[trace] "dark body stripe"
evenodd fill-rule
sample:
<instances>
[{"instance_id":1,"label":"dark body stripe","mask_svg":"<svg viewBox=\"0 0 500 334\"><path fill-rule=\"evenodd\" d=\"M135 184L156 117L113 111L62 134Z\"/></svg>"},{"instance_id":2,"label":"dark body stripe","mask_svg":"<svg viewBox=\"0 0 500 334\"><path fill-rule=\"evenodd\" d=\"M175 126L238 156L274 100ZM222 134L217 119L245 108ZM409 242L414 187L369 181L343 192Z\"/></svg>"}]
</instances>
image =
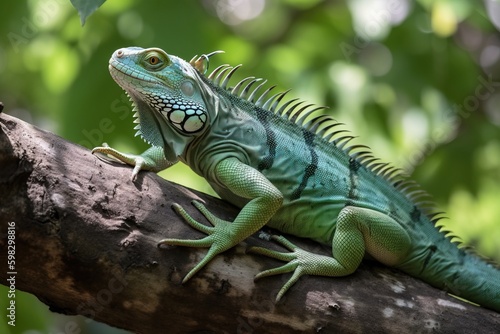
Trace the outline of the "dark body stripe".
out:
<instances>
[{"instance_id":1,"label":"dark body stripe","mask_svg":"<svg viewBox=\"0 0 500 334\"><path fill-rule=\"evenodd\" d=\"M290 199L292 200L300 198L302 192L307 185L309 178L315 174L318 167L318 156L315 150L315 146L314 141L315 135L311 132L307 130L302 129L304 140L309 150L311 158L311 162L308 164L303 173L303 177L299 186L295 189L291 195Z\"/></svg>"},{"instance_id":2,"label":"dark body stripe","mask_svg":"<svg viewBox=\"0 0 500 334\"><path fill-rule=\"evenodd\" d=\"M276 154L276 148L277 144L276 139L276 135L273 131L269 123L268 116L268 112L260 108L257 108L256 114L259 121L265 129L266 137L266 142L269 149L268 155L263 158L259 163L257 169L261 172L266 169L270 169L273 165Z\"/></svg>"},{"instance_id":3,"label":"dark body stripe","mask_svg":"<svg viewBox=\"0 0 500 334\"><path fill-rule=\"evenodd\" d=\"M349 188L348 197L346 201L346 206L353 205L354 205L354 201L358 200L358 170L360 169L361 165L356 159L350 158L349 161Z\"/></svg>"}]
</instances>

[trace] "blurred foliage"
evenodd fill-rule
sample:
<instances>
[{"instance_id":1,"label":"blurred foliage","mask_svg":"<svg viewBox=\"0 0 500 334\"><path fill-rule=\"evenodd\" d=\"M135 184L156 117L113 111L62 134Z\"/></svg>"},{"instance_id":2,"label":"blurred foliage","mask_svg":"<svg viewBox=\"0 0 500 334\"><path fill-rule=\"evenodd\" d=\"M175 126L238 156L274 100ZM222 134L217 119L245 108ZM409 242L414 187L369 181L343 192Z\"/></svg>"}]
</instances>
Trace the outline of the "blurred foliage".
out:
<instances>
[{"instance_id":1,"label":"blurred foliage","mask_svg":"<svg viewBox=\"0 0 500 334\"><path fill-rule=\"evenodd\" d=\"M292 88L292 95L317 104L332 106L327 112L361 137L357 142L371 145L375 155L400 167L433 195L440 209L445 210L451 219L442 221L446 226L483 254L500 260L500 207L497 203L500 190L500 34L500 5L498 1L436 0L353 0L348 2L312 0L236 0L162 1L108 0L82 25L76 11L68 0L32 0L25 2L1 2L0 11L6 14L0 22L0 100L5 103L5 111L89 148L99 145L104 141L123 151L140 152L147 147L139 138L133 138L130 104L108 73L107 62L113 51L124 46L160 47L187 60L194 55L221 49L227 52L212 58L211 68L223 63L244 64L236 77L261 76L285 89ZM31 296L18 292L18 327L12 328L0 324L0 332L58 333L67 331L64 326L73 321L78 324L79 333L105 333L110 329L98 329L94 322L81 318L58 317L48 322L48 308ZM180 165L159 174L169 179L210 193L209 185ZM0 295L6 295L5 288L1 286Z\"/></svg>"}]
</instances>

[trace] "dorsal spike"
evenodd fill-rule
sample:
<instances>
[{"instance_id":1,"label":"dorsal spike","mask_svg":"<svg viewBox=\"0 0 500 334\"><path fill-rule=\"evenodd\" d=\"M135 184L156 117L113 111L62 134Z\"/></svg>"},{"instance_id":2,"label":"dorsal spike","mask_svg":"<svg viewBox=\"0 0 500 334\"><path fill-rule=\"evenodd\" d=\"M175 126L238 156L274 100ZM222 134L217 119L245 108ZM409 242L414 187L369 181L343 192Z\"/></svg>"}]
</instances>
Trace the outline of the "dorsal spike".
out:
<instances>
[{"instance_id":1,"label":"dorsal spike","mask_svg":"<svg viewBox=\"0 0 500 334\"><path fill-rule=\"evenodd\" d=\"M253 102L255 98L257 93L262 87L264 85L267 83L267 80L263 80L262 83L261 83L255 88L247 99L248 101ZM261 78L260 80L262 80Z\"/></svg>"},{"instance_id":2,"label":"dorsal spike","mask_svg":"<svg viewBox=\"0 0 500 334\"><path fill-rule=\"evenodd\" d=\"M312 119L307 123L304 126L311 131L314 132L321 137L322 137L322 130L320 130L320 127L326 122L332 121L330 117L326 115L318 115ZM319 107L313 110L314 111L319 109L322 107Z\"/></svg>"},{"instance_id":3,"label":"dorsal spike","mask_svg":"<svg viewBox=\"0 0 500 334\"><path fill-rule=\"evenodd\" d=\"M337 138L334 137L337 137L339 134L344 133L349 133L349 131L345 129L339 129L341 130L334 131L329 134L328 135L324 137L326 141L333 142L334 145L338 144L337 143ZM333 139L334 138L336 139Z\"/></svg>"},{"instance_id":4,"label":"dorsal spike","mask_svg":"<svg viewBox=\"0 0 500 334\"><path fill-rule=\"evenodd\" d=\"M205 59L201 56L195 55L189 62L193 67L201 73L205 74L206 70L207 67L205 66L204 61Z\"/></svg>"},{"instance_id":5,"label":"dorsal spike","mask_svg":"<svg viewBox=\"0 0 500 334\"><path fill-rule=\"evenodd\" d=\"M285 115L288 109L289 105L297 101L299 99L297 98L293 99L292 99L284 103L275 113L279 115Z\"/></svg>"},{"instance_id":6,"label":"dorsal spike","mask_svg":"<svg viewBox=\"0 0 500 334\"><path fill-rule=\"evenodd\" d=\"M372 163L370 167L372 171L373 171L382 164L379 160L381 160L377 158L377 162Z\"/></svg>"},{"instance_id":7,"label":"dorsal spike","mask_svg":"<svg viewBox=\"0 0 500 334\"><path fill-rule=\"evenodd\" d=\"M399 168L392 166L390 166L380 175L385 178L391 183L393 183L394 179L401 176L401 171Z\"/></svg>"},{"instance_id":8,"label":"dorsal spike","mask_svg":"<svg viewBox=\"0 0 500 334\"><path fill-rule=\"evenodd\" d=\"M427 200L428 203L432 203L432 208L430 209L434 211L435 205L431 199L430 195L424 192L424 193L419 194L414 196L408 197L413 201L417 203L422 203L423 199ZM426 211L430 211L431 210L426 210Z\"/></svg>"},{"instance_id":9,"label":"dorsal spike","mask_svg":"<svg viewBox=\"0 0 500 334\"><path fill-rule=\"evenodd\" d=\"M290 120L291 121L299 125L299 126L303 126L303 123L304 119L310 114L305 110L309 108L314 105L312 104L308 104L304 106L303 106L289 118ZM303 102L304 101L300 102L303 103Z\"/></svg>"},{"instance_id":10,"label":"dorsal spike","mask_svg":"<svg viewBox=\"0 0 500 334\"><path fill-rule=\"evenodd\" d=\"M262 106L263 109L268 110L272 112L269 107L273 101L281 95L283 94L283 92L279 92L273 95L265 101L265 102Z\"/></svg>"},{"instance_id":11,"label":"dorsal spike","mask_svg":"<svg viewBox=\"0 0 500 334\"><path fill-rule=\"evenodd\" d=\"M388 164L383 168L382 168L378 171L378 175L392 183L392 181L393 177L397 176L399 171L398 169L389 164Z\"/></svg>"},{"instance_id":12,"label":"dorsal spike","mask_svg":"<svg viewBox=\"0 0 500 334\"><path fill-rule=\"evenodd\" d=\"M208 54L205 54L201 56L205 58L208 59L214 55L219 54L225 53L225 51L221 50L215 50L217 51L213 51Z\"/></svg>"},{"instance_id":13,"label":"dorsal spike","mask_svg":"<svg viewBox=\"0 0 500 334\"><path fill-rule=\"evenodd\" d=\"M214 78L218 73L220 71L223 69L228 67L230 65L226 64L222 64L224 65L221 65L216 68L212 71L208 77L208 79L213 80Z\"/></svg>"},{"instance_id":14,"label":"dorsal spike","mask_svg":"<svg viewBox=\"0 0 500 334\"><path fill-rule=\"evenodd\" d=\"M255 103L256 106L260 107L265 103L267 96L271 90L275 88L277 86L275 85L274 85L270 87L265 91L261 95Z\"/></svg>"},{"instance_id":15,"label":"dorsal spike","mask_svg":"<svg viewBox=\"0 0 500 334\"><path fill-rule=\"evenodd\" d=\"M198 55L194 55L189 62L190 64L194 66L193 64L194 62L199 60L200 58Z\"/></svg>"},{"instance_id":16,"label":"dorsal spike","mask_svg":"<svg viewBox=\"0 0 500 334\"><path fill-rule=\"evenodd\" d=\"M255 78L249 82L244 88L240 95L238 96L241 98L246 99L248 98L246 98L250 89L253 84L257 82L263 80L259 78Z\"/></svg>"},{"instance_id":17,"label":"dorsal spike","mask_svg":"<svg viewBox=\"0 0 500 334\"><path fill-rule=\"evenodd\" d=\"M240 64L231 69L231 71L227 74L222 83L220 86L221 88L226 89L228 83L232 76L242 65Z\"/></svg>"},{"instance_id":18,"label":"dorsal spike","mask_svg":"<svg viewBox=\"0 0 500 334\"><path fill-rule=\"evenodd\" d=\"M235 87L232 89L231 94L236 95L240 94L239 93L239 91L244 83L250 80L252 80L256 78L251 76L243 79L237 83Z\"/></svg>"},{"instance_id":19,"label":"dorsal spike","mask_svg":"<svg viewBox=\"0 0 500 334\"><path fill-rule=\"evenodd\" d=\"M351 153L351 157L355 159L360 161L364 159L366 157L370 156L372 154L371 151L359 151L352 154ZM360 146L362 146L361 144Z\"/></svg>"},{"instance_id":20,"label":"dorsal spike","mask_svg":"<svg viewBox=\"0 0 500 334\"><path fill-rule=\"evenodd\" d=\"M377 174L379 174L380 171L384 168L390 164L387 163L378 163L372 167L372 171Z\"/></svg>"},{"instance_id":21,"label":"dorsal spike","mask_svg":"<svg viewBox=\"0 0 500 334\"><path fill-rule=\"evenodd\" d=\"M344 125L343 123L337 122L332 120L332 122L324 127L321 131L322 135L325 140L329 141L329 138L331 138L333 134L328 132L330 131L330 130L338 126Z\"/></svg>"},{"instance_id":22,"label":"dorsal spike","mask_svg":"<svg viewBox=\"0 0 500 334\"><path fill-rule=\"evenodd\" d=\"M322 118L320 117L326 115L320 115L316 116L311 119L306 123L303 123L308 116L313 114L315 112L322 109L326 108L322 106L318 106L318 107L313 108L303 113L304 115L300 120L302 126L312 132L316 133L318 118Z\"/></svg>"},{"instance_id":23,"label":"dorsal spike","mask_svg":"<svg viewBox=\"0 0 500 334\"><path fill-rule=\"evenodd\" d=\"M399 190L399 186L403 183L404 183L406 179L400 179L398 180L393 183L393 187Z\"/></svg>"},{"instance_id":24,"label":"dorsal spike","mask_svg":"<svg viewBox=\"0 0 500 334\"><path fill-rule=\"evenodd\" d=\"M405 194L412 190L416 188L419 188L419 186L415 181L411 180L405 180L398 188L398 190Z\"/></svg>"},{"instance_id":25,"label":"dorsal spike","mask_svg":"<svg viewBox=\"0 0 500 334\"><path fill-rule=\"evenodd\" d=\"M441 211L439 212L435 212L429 215L429 217L431 220L438 219L442 219L442 217L437 217L440 216L441 216L445 214L446 213Z\"/></svg>"},{"instance_id":26,"label":"dorsal spike","mask_svg":"<svg viewBox=\"0 0 500 334\"><path fill-rule=\"evenodd\" d=\"M299 106L305 102L297 99L298 101L290 107L285 110L283 110L283 112L282 116L286 116L289 120L293 117L294 110Z\"/></svg>"},{"instance_id":27,"label":"dorsal spike","mask_svg":"<svg viewBox=\"0 0 500 334\"><path fill-rule=\"evenodd\" d=\"M218 74L213 81L215 85L221 86L220 83L220 82L225 75L225 73L234 68L230 66L226 66L228 67L223 68Z\"/></svg>"},{"instance_id":28,"label":"dorsal spike","mask_svg":"<svg viewBox=\"0 0 500 334\"><path fill-rule=\"evenodd\" d=\"M351 156L355 158L357 154L364 152L369 152L370 148L368 146L361 144L357 144L352 146L351 147L351 151L358 150L356 149L361 149L364 151L360 151L352 153Z\"/></svg>"},{"instance_id":29,"label":"dorsal spike","mask_svg":"<svg viewBox=\"0 0 500 334\"><path fill-rule=\"evenodd\" d=\"M344 149L345 145L353 139L357 137L353 136L345 136L340 138L339 138L336 143L336 144L339 148L344 150ZM346 151L347 149L347 148L345 149Z\"/></svg>"},{"instance_id":30,"label":"dorsal spike","mask_svg":"<svg viewBox=\"0 0 500 334\"><path fill-rule=\"evenodd\" d=\"M355 138L357 137L355 136L345 136L346 139L342 139L337 142L338 147L343 150L349 154L350 146L346 146L349 142Z\"/></svg>"},{"instance_id":31,"label":"dorsal spike","mask_svg":"<svg viewBox=\"0 0 500 334\"><path fill-rule=\"evenodd\" d=\"M369 163L371 163L374 158L371 152L370 153L358 158L358 161L363 165L366 167L367 167Z\"/></svg>"},{"instance_id":32,"label":"dorsal spike","mask_svg":"<svg viewBox=\"0 0 500 334\"><path fill-rule=\"evenodd\" d=\"M278 94L278 96L276 100L269 109L271 112L275 112L276 109L279 104L285 95L289 92L290 92L290 88L289 90L287 90Z\"/></svg>"},{"instance_id":33,"label":"dorsal spike","mask_svg":"<svg viewBox=\"0 0 500 334\"><path fill-rule=\"evenodd\" d=\"M417 201L420 202L419 199L425 198L430 199L431 197L428 193L421 189L416 189L411 192L406 194L406 196L410 198L414 201L417 202Z\"/></svg>"},{"instance_id":34,"label":"dorsal spike","mask_svg":"<svg viewBox=\"0 0 500 334\"><path fill-rule=\"evenodd\" d=\"M379 159L372 156L371 157L367 159L362 162L367 168L371 168L371 164L376 163L374 162L379 161Z\"/></svg>"},{"instance_id":35,"label":"dorsal spike","mask_svg":"<svg viewBox=\"0 0 500 334\"><path fill-rule=\"evenodd\" d=\"M207 72L209 65L209 58L214 55L217 54L223 53L225 52L221 50L217 50L212 52L208 54L204 54L200 56L195 55L189 62L193 67L201 73L204 74Z\"/></svg>"}]
</instances>

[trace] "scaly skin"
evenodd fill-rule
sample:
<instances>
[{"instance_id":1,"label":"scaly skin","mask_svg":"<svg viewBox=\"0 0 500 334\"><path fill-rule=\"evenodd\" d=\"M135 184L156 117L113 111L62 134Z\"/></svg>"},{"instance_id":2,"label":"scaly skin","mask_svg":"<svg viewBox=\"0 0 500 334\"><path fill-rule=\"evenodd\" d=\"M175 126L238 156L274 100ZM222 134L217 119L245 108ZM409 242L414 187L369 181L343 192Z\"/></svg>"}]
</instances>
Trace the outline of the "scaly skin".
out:
<instances>
[{"instance_id":1,"label":"scaly skin","mask_svg":"<svg viewBox=\"0 0 500 334\"><path fill-rule=\"evenodd\" d=\"M117 50L110 60L110 72L114 79L130 96L134 106L138 133L153 146L141 155L125 154L108 147L97 147L93 151L133 166L132 180L142 170L160 171L181 160L205 178L222 198L240 207L241 211L233 222L224 221L214 216L200 203L194 203L212 225L211 227L201 224L188 215L179 205L174 205L175 210L194 228L208 235L199 240L162 239L159 244L209 248L207 255L184 277L184 283L218 254L232 247L266 225L286 233L309 238L332 246L332 257L321 256L300 249L282 237L272 237L291 252L283 253L254 247L250 251L288 262L282 266L259 273L256 278L290 272L294 274L278 293L277 300L303 275L343 276L353 273L367 253L384 264L398 268L433 285L500 312L500 270L471 254L460 250L435 228L435 216L422 209L424 202L415 200L424 194L410 182L403 180L396 170L378 162L360 145L346 146L352 137L342 135L337 123L326 116L313 117L310 109L292 101L280 104L285 92L267 99L268 91L257 97L260 86L253 90L249 88L255 81L243 80L231 90L227 89L227 83L236 68L220 67L207 78L204 74L209 55L186 62L157 48L143 49L134 47Z\"/></svg>"}]
</instances>

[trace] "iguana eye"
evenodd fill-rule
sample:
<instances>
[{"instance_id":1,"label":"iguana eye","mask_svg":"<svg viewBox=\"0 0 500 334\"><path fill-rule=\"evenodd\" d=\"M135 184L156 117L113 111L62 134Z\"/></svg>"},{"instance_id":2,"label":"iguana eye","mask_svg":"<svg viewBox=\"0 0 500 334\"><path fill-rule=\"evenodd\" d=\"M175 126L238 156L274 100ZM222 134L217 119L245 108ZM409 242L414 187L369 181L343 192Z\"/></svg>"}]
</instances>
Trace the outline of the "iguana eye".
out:
<instances>
[{"instance_id":1,"label":"iguana eye","mask_svg":"<svg viewBox=\"0 0 500 334\"><path fill-rule=\"evenodd\" d=\"M160 63L160 59L156 56L151 56L148 60L149 64L154 65L156 65Z\"/></svg>"},{"instance_id":2,"label":"iguana eye","mask_svg":"<svg viewBox=\"0 0 500 334\"><path fill-rule=\"evenodd\" d=\"M165 54L165 56L157 52L151 52L148 54L146 54L143 60L144 65L147 69L151 70L158 71L162 69L169 64L169 60L167 56Z\"/></svg>"}]
</instances>

